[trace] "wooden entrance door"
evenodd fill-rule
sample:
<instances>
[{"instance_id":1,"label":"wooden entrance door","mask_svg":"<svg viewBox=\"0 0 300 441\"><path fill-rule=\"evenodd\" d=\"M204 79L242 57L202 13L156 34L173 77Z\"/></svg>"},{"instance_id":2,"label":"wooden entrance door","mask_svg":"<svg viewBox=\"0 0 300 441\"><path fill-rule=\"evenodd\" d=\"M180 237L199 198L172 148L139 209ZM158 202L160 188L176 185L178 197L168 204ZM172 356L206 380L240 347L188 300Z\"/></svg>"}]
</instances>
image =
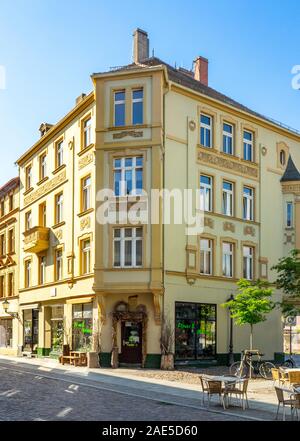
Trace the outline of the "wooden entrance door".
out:
<instances>
[{"instance_id":1,"label":"wooden entrance door","mask_svg":"<svg viewBox=\"0 0 300 441\"><path fill-rule=\"evenodd\" d=\"M120 362L124 363L133 364L142 364L142 322L125 321L121 321L121 326L122 344L120 358Z\"/></svg>"}]
</instances>

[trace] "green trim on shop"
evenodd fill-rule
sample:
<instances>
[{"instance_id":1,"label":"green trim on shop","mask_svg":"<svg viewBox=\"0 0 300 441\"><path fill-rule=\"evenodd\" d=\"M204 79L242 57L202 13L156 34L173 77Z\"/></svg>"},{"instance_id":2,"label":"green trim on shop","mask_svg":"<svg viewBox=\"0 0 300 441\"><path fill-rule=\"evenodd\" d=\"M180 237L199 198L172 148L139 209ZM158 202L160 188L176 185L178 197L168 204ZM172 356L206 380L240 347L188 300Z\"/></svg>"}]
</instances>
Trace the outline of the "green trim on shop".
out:
<instances>
[{"instance_id":1,"label":"green trim on shop","mask_svg":"<svg viewBox=\"0 0 300 441\"><path fill-rule=\"evenodd\" d=\"M274 362L277 363L283 363L285 359L285 354L282 352L275 352L274 355Z\"/></svg>"},{"instance_id":2,"label":"green trim on shop","mask_svg":"<svg viewBox=\"0 0 300 441\"><path fill-rule=\"evenodd\" d=\"M37 348L37 356L40 357L49 356L50 352L51 352L51 348Z\"/></svg>"},{"instance_id":3,"label":"green trim on shop","mask_svg":"<svg viewBox=\"0 0 300 441\"><path fill-rule=\"evenodd\" d=\"M103 352L99 354L99 359L100 367L106 368L110 368L111 366L111 354L110 352L108 353Z\"/></svg>"},{"instance_id":4,"label":"green trim on shop","mask_svg":"<svg viewBox=\"0 0 300 441\"><path fill-rule=\"evenodd\" d=\"M146 355L145 368L152 369L160 369L161 359L161 354L148 354Z\"/></svg>"}]
</instances>

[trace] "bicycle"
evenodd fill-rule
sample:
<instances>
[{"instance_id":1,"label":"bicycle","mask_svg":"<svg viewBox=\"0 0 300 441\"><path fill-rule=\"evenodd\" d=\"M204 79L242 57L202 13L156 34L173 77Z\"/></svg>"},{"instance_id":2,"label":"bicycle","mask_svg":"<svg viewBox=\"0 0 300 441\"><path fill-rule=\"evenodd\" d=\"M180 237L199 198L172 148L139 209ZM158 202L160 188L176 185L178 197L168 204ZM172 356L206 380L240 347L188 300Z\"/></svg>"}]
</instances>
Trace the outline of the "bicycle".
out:
<instances>
[{"instance_id":1,"label":"bicycle","mask_svg":"<svg viewBox=\"0 0 300 441\"><path fill-rule=\"evenodd\" d=\"M258 350L246 350L241 353L241 360L232 364L229 369L231 375L241 378L249 377L251 372L262 377L266 379L272 379L272 369L276 367L273 363L264 361L262 359L263 354ZM252 359L253 356L257 356L259 358L254 361Z\"/></svg>"},{"instance_id":2,"label":"bicycle","mask_svg":"<svg viewBox=\"0 0 300 441\"><path fill-rule=\"evenodd\" d=\"M290 354L288 359L285 360L281 366L287 368L295 368L297 367L297 363L293 356L294 355L296 354Z\"/></svg>"}]
</instances>

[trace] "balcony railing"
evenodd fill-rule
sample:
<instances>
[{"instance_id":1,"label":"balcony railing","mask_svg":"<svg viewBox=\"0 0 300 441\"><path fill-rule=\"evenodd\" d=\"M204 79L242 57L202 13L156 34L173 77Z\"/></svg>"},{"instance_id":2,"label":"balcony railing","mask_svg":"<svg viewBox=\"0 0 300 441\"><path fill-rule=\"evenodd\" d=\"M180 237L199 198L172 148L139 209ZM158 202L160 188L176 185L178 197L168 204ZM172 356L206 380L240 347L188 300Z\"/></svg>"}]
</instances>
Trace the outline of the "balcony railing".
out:
<instances>
[{"instance_id":1,"label":"balcony railing","mask_svg":"<svg viewBox=\"0 0 300 441\"><path fill-rule=\"evenodd\" d=\"M32 253L39 253L48 249L49 247L49 235L50 229L45 227L36 226L27 231L23 233L24 237L24 251Z\"/></svg>"}]
</instances>

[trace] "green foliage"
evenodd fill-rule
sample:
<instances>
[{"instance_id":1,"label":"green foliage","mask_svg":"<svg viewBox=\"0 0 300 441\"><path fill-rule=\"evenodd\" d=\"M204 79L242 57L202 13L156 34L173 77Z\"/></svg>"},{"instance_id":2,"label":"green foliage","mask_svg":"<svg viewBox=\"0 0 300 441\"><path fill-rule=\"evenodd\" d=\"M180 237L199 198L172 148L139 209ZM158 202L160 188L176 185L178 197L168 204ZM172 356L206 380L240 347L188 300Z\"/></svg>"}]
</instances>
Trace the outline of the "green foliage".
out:
<instances>
[{"instance_id":1,"label":"green foliage","mask_svg":"<svg viewBox=\"0 0 300 441\"><path fill-rule=\"evenodd\" d=\"M238 288L238 292L235 298L222 305L224 307L229 308L231 316L237 325L243 325L248 324L252 326L258 323L265 321L267 314L271 312L276 307L276 303L271 300L273 291L268 282L259 280L252 282L245 279L241 279L237 282Z\"/></svg>"},{"instance_id":2,"label":"green foliage","mask_svg":"<svg viewBox=\"0 0 300 441\"><path fill-rule=\"evenodd\" d=\"M300 313L300 306L296 304L300 302L300 261L299 256L300 250L295 249L290 252L288 256L280 259L277 265L273 266L271 269L276 271L277 273L276 287L282 290L284 294L284 298L280 304L284 316L292 315L296 315Z\"/></svg>"}]
</instances>

